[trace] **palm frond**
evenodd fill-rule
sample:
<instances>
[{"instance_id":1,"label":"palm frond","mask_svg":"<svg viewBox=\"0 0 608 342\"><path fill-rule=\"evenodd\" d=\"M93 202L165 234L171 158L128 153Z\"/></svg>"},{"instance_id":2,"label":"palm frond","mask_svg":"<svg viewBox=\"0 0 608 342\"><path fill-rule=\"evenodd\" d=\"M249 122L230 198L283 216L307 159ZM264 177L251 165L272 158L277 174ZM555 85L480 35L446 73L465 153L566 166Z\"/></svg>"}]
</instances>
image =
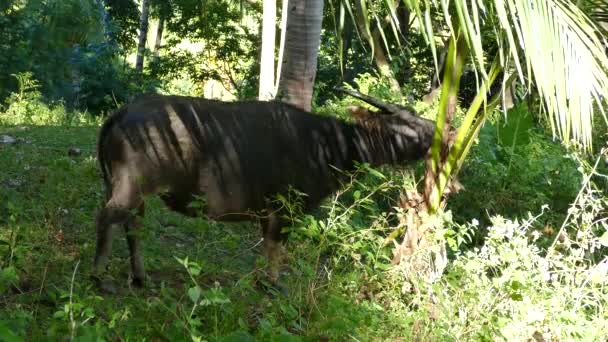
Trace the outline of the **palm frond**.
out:
<instances>
[{"instance_id":1,"label":"palm frond","mask_svg":"<svg viewBox=\"0 0 608 342\"><path fill-rule=\"evenodd\" d=\"M591 147L593 116L596 103L606 120L603 106L608 96L608 57L605 52L606 42L595 22L573 3L565 0L422 0L417 1L409 0L407 4L412 7L414 15L428 16L430 6L441 6L448 23L453 23L449 28L452 35L456 34L452 26L456 24L464 35L477 71L486 79L484 53L482 46L482 30L490 25L499 35L499 47L503 56L509 55L523 84L533 82L539 92L554 133L566 142L577 141L587 150ZM455 13L455 18L449 18L450 13ZM598 11L599 18L604 11ZM503 65L506 70L511 66ZM426 27L428 33L432 28Z\"/></svg>"}]
</instances>

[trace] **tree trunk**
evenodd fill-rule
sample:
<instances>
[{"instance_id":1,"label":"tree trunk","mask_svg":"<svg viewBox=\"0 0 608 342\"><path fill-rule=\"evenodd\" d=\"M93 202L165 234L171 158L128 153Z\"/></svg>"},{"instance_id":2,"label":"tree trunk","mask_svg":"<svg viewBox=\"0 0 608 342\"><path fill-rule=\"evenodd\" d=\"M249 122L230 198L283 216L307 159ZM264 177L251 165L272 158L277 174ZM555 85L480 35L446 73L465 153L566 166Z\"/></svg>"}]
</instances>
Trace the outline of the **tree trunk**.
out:
<instances>
[{"instance_id":1,"label":"tree trunk","mask_svg":"<svg viewBox=\"0 0 608 342\"><path fill-rule=\"evenodd\" d=\"M274 54L275 50L276 22L276 0L263 0L263 10L262 37L262 44L260 62L259 91L258 99L262 100L273 99L274 85Z\"/></svg>"},{"instance_id":2,"label":"tree trunk","mask_svg":"<svg viewBox=\"0 0 608 342\"><path fill-rule=\"evenodd\" d=\"M279 50L276 68L276 73L275 82L273 90L273 96L276 96L278 93L279 84L281 77L281 73L282 69L285 44L286 28L287 22L288 4L289 0L282 0L280 31L281 33L279 44Z\"/></svg>"},{"instance_id":3,"label":"tree trunk","mask_svg":"<svg viewBox=\"0 0 608 342\"><path fill-rule=\"evenodd\" d=\"M154 49L153 58L155 63L158 61L160 49L162 44L162 37L164 29L164 24L165 18L164 14L160 14L159 21L156 36Z\"/></svg>"},{"instance_id":4,"label":"tree trunk","mask_svg":"<svg viewBox=\"0 0 608 342\"><path fill-rule=\"evenodd\" d=\"M147 36L148 27L149 5L149 0L142 0L142 8L140 20L140 25L139 40L135 67L136 71L141 73L143 71L144 55L145 48Z\"/></svg>"},{"instance_id":5,"label":"tree trunk","mask_svg":"<svg viewBox=\"0 0 608 342\"><path fill-rule=\"evenodd\" d=\"M282 68L282 74L279 84L279 96L285 101L306 110L310 110L314 83L316 74L317 59L320 43L320 37L323 14L323 0L291 0L288 6L284 58Z\"/></svg>"}]
</instances>

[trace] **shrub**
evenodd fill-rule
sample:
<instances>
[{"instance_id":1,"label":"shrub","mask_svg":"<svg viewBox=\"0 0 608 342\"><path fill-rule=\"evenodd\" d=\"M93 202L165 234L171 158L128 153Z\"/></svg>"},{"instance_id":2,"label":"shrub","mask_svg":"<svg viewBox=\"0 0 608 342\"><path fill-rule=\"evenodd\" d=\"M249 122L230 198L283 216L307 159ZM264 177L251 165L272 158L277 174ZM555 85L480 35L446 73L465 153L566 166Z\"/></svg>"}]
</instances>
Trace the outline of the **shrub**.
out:
<instances>
[{"instance_id":1,"label":"shrub","mask_svg":"<svg viewBox=\"0 0 608 342\"><path fill-rule=\"evenodd\" d=\"M18 81L18 91L10 94L6 101L6 109L0 112L0 125L67 125L90 124L96 121L91 116L86 113L74 111L67 111L62 102L46 102L42 95L38 90L39 86L37 81L32 78L32 74L28 72L15 75L15 77Z\"/></svg>"},{"instance_id":2,"label":"shrub","mask_svg":"<svg viewBox=\"0 0 608 342\"><path fill-rule=\"evenodd\" d=\"M430 296L419 296L416 300L424 325L414 334L444 340L576 340L599 340L608 335L608 312L604 309L608 303L608 258L600 250L608 245L605 219L598 219L598 215L608 209L608 202L589 180L589 175L596 171L586 168L586 182L569 211L569 216L552 245L547 251L538 247L539 232L531 229L532 225L545 211L545 206L540 215L521 221L494 216L482 247L462 252L453 262L442 280L432 287ZM467 228L475 228L473 223Z\"/></svg>"}]
</instances>

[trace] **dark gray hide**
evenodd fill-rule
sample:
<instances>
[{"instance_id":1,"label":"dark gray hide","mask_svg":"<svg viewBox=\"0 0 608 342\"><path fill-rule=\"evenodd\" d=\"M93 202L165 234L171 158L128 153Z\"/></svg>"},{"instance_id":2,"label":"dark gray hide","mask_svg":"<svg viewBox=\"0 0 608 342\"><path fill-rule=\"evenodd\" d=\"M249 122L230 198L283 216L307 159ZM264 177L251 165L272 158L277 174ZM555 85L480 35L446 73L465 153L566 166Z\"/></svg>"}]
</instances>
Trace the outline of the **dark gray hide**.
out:
<instances>
[{"instance_id":1,"label":"dark gray hide","mask_svg":"<svg viewBox=\"0 0 608 342\"><path fill-rule=\"evenodd\" d=\"M265 218L261 221L264 230L265 254L271 261L275 259L283 225L269 200L279 193L285 193L290 185L308 195L304 199L308 210L339 187L339 174L331 166L347 171L354 169L354 162L368 162L373 165L398 164L422 158L430 147L435 123L418 117L405 110L392 115L367 115L352 123L309 113L280 102L262 102L258 101L226 102L187 97L153 95L143 97L121 108L104 123L99 136L98 155L107 191L107 203L98 215L97 240L94 274L98 275L106 267L111 248L113 223L123 225L127 231L134 282L140 286L145 276L137 235L130 231L138 228L132 210L143 216L143 196L157 193L171 209L190 215L196 214L188 206L194 195L200 194L206 197L205 214L216 220L255 219L247 213L264 211Z\"/></svg>"}]
</instances>

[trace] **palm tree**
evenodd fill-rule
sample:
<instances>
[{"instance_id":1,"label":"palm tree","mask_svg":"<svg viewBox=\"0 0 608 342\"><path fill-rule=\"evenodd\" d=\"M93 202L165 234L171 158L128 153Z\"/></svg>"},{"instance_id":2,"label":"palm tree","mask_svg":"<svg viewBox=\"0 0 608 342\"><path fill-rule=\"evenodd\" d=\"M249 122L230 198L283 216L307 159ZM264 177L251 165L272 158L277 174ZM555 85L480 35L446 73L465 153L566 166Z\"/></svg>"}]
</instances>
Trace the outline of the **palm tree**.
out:
<instances>
[{"instance_id":1,"label":"palm tree","mask_svg":"<svg viewBox=\"0 0 608 342\"><path fill-rule=\"evenodd\" d=\"M312 92L316 74L317 59L320 43L321 26L323 14L323 0L290 0L288 6L285 45L277 96L284 101L300 107L305 110L311 110Z\"/></svg>"}]
</instances>

